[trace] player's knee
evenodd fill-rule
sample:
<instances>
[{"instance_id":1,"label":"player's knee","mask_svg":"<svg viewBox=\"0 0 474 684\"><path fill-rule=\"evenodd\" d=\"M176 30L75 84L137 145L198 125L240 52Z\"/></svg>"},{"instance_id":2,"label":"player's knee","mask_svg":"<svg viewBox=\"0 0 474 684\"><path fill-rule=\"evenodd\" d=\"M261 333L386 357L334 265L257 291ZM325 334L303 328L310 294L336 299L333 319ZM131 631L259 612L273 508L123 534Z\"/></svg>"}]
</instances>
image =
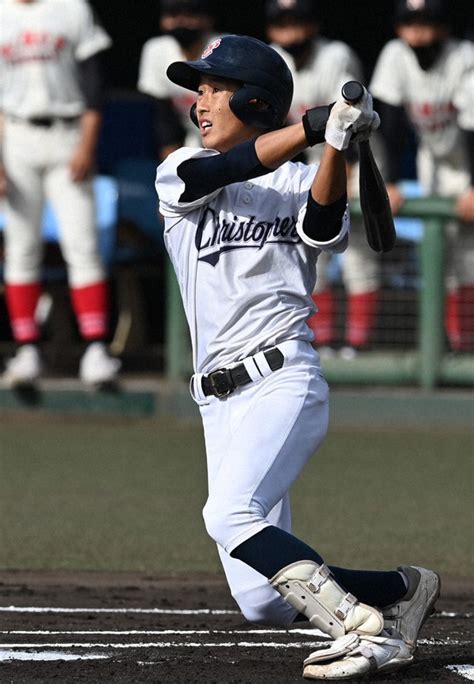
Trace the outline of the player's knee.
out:
<instances>
[{"instance_id":1,"label":"player's knee","mask_svg":"<svg viewBox=\"0 0 474 684\"><path fill-rule=\"evenodd\" d=\"M207 532L212 539L224 549L228 549L235 538L245 533L247 529L264 519L264 513L256 503L254 511L249 505L244 508L231 500L211 497L208 498L203 510L203 516L205 525Z\"/></svg>"},{"instance_id":2,"label":"player's knee","mask_svg":"<svg viewBox=\"0 0 474 684\"><path fill-rule=\"evenodd\" d=\"M224 510L222 503L209 497L203 509L203 517L207 533L215 542L224 548L226 547L228 532L227 514Z\"/></svg>"}]
</instances>

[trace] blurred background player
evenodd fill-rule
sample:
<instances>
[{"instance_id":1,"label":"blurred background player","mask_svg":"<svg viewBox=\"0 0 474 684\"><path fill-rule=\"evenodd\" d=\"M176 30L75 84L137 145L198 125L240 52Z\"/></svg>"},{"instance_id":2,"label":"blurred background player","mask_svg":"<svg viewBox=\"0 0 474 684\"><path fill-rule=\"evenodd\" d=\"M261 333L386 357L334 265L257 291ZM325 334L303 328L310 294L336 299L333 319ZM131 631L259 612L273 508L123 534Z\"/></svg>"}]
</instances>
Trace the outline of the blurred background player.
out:
<instances>
[{"instance_id":1,"label":"blurred background player","mask_svg":"<svg viewBox=\"0 0 474 684\"><path fill-rule=\"evenodd\" d=\"M289 124L299 121L306 110L312 107L333 102L339 98L342 85L349 80L363 81L361 64L356 54L348 45L340 41L330 40L320 34L320 23L318 15L318 3L314 0L267 0L265 8L267 38L288 64L294 80L294 98L289 114ZM361 221L353 220L350 243L341 261L342 276L347 295L343 355L352 356L355 349L362 349L369 343L376 316L379 285L379 259L368 247ZM331 353L336 337L336 299L330 280L330 255L323 253L318 261L318 280L313 297L319 312L308 320L316 336L316 344L323 355ZM349 191L353 195L358 193L358 173L356 156L350 152L348 160ZM307 152L306 158L309 163L318 162L323 146L315 146Z\"/></svg>"},{"instance_id":2,"label":"blurred background player","mask_svg":"<svg viewBox=\"0 0 474 684\"><path fill-rule=\"evenodd\" d=\"M144 93L153 97L156 105L156 131L160 147L159 158L163 159L184 144L188 146L196 146L200 144L199 131L189 118L189 112L194 100L189 92L166 79L166 69L173 61L197 59L212 38L211 34L214 23L212 4L209 0L162 0L161 4L160 29L163 35L148 40L143 47L140 61L138 89Z\"/></svg>"},{"instance_id":3,"label":"blurred background player","mask_svg":"<svg viewBox=\"0 0 474 684\"><path fill-rule=\"evenodd\" d=\"M90 7L84 0L9 0L0 4L0 104L3 120L3 153L0 165L0 185L5 193L5 274L6 300L13 335L18 347L16 355L6 363L5 379L12 386L33 383L42 373L42 362L38 346L40 331L35 315L41 292L42 245L41 220L45 197L50 201L58 220L60 246L66 263L72 303L81 336L89 343L80 363L80 377L85 383L98 384L113 381L121 363L109 356L105 344L108 328L107 283L98 250L92 179L96 146L101 120L102 85L97 54L110 46L110 38L94 20Z\"/></svg>"},{"instance_id":4,"label":"blurred background player","mask_svg":"<svg viewBox=\"0 0 474 684\"><path fill-rule=\"evenodd\" d=\"M447 6L440 0L398 0L396 17L396 30L398 38L389 42L383 49L378 59L370 87L373 96L378 99L382 124L381 129L387 149L387 187L393 212L397 213L405 200L397 184L401 177L401 156L404 148L400 143L405 113L418 138L417 165L418 179L426 195L457 196L457 212L461 221L448 225L448 248L446 272L445 326L451 350L468 351L474 349L474 69L474 44L470 41L461 41L450 36Z\"/></svg>"}]
</instances>

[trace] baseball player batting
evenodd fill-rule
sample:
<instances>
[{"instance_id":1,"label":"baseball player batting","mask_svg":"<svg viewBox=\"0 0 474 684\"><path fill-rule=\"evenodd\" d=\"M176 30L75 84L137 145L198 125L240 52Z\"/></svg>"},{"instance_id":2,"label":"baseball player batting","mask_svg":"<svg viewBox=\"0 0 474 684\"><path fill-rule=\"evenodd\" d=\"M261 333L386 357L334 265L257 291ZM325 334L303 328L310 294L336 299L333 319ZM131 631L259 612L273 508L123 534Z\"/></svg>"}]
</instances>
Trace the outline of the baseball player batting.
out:
<instances>
[{"instance_id":1,"label":"baseball player batting","mask_svg":"<svg viewBox=\"0 0 474 684\"><path fill-rule=\"evenodd\" d=\"M116 377L120 363L108 355L104 342L107 335L107 289L104 269L99 256L96 230L92 178L96 146L101 118L102 85L97 55L111 44L110 38L94 20L90 7L84 0L1 0L0 5L0 109L4 120L3 153L0 159L0 184L6 193L5 264L6 299L13 334L18 346L16 355L7 362L5 378L12 387L37 381L42 372L42 361L38 345L40 333L35 314L41 292L41 268L42 262L41 219L44 199L51 202L60 226L59 241L67 267L72 302L81 335L88 344L80 364L80 378L90 385L110 382Z\"/></svg>"},{"instance_id":2,"label":"baseball player batting","mask_svg":"<svg viewBox=\"0 0 474 684\"><path fill-rule=\"evenodd\" d=\"M251 37L229 35L215 39L197 61L171 63L167 73L172 81L198 94L190 115L201 131L202 147L175 150L157 169L156 187L165 224L165 243L178 278L191 334L195 372L191 380L191 392L200 409L205 433L209 494L203 513L208 534L215 540L232 594L248 621L286 627L302 618L335 639L330 649L312 653L305 661L304 676L311 679L355 678L366 672L392 670L412 661L419 631L439 593L439 576L429 570L407 566L388 572L350 570L326 565L319 553L291 534L289 489L326 436L328 421L328 391L307 319L313 313L312 294L318 255L323 251L344 250L349 234L344 151L353 137L367 138L378 122L367 91L355 106L340 99L334 104L323 133L326 142L319 167L289 162L321 135L313 129L307 112L301 122L282 128L292 100L293 80L284 60L271 47Z\"/></svg>"}]
</instances>

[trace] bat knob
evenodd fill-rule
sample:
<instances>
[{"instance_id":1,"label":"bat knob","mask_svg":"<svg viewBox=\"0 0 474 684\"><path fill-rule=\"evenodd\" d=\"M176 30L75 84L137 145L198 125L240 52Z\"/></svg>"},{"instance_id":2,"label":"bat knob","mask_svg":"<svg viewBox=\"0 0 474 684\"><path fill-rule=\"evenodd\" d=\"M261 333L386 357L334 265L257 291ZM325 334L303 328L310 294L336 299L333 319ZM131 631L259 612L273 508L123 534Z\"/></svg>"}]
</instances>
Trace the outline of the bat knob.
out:
<instances>
[{"instance_id":1,"label":"bat knob","mask_svg":"<svg viewBox=\"0 0 474 684\"><path fill-rule=\"evenodd\" d=\"M363 97L364 93L364 87L360 82L356 81L349 81L343 85L341 90L341 94L345 101L350 104L355 104Z\"/></svg>"}]
</instances>

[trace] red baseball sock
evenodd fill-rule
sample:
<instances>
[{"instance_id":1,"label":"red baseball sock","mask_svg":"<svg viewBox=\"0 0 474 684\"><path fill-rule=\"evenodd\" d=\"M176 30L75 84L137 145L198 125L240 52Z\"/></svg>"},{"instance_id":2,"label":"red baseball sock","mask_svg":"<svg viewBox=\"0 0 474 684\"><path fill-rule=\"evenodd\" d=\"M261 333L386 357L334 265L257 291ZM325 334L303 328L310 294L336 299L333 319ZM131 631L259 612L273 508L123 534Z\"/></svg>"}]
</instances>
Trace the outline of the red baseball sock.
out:
<instances>
[{"instance_id":1,"label":"red baseball sock","mask_svg":"<svg viewBox=\"0 0 474 684\"><path fill-rule=\"evenodd\" d=\"M467 285L459 288L459 317L460 335L459 348L463 351L474 351L474 285Z\"/></svg>"},{"instance_id":2,"label":"red baseball sock","mask_svg":"<svg viewBox=\"0 0 474 684\"><path fill-rule=\"evenodd\" d=\"M355 295L353 294L348 296L347 301L346 328L346 340L347 344L358 349L368 344L374 329L375 319L377 313L378 297L378 291L372 291Z\"/></svg>"},{"instance_id":3,"label":"red baseball sock","mask_svg":"<svg viewBox=\"0 0 474 684\"><path fill-rule=\"evenodd\" d=\"M6 300L13 336L17 343L33 343L39 340L40 333L39 328L35 318L35 312L41 292L41 284L38 282L26 284L15 284L5 283Z\"/></svg>"},{"instance_id":4,"label":"red baseball sock","mask_svg":"<svg viewBox=\"0 0 474 684\"><path fill-rule=\"evenodd\" d=\"M459 293L458 289L453 291L448 291L445 297L445 306L444 323L448 339L451 349L456 350L460 350L461 346L461 333L460 316L459 307L460 309Z\"/></svg>"},{"instance_id":5,"label":"red baseball sock","mask_svg":"<svg viewBox=\"0 0 474 684\"><path fill-rule=\"evenodd\" d=\"M108 313L107 302L108 298L107 285L105 281L101 281L84 287L74 287L70 288L71 300L78 324L81 336L87 340L91 340L104 338L107 334L108 330L107 313Z\"/></svg>"},{"instance_id":6,"label":"red baseball sock","mask_svg":"<svg viewBox=\"0 0 474 684\"><path fill-rule=\"evenodd\" d=\"M313 300L318 308L318 312L308 319L308 324L315 334L315 340L318 346L328 345L333 341L334 335L335 300L333 292L329 287L321 292L312 295Z\"/></svg>"}]
</instances>

